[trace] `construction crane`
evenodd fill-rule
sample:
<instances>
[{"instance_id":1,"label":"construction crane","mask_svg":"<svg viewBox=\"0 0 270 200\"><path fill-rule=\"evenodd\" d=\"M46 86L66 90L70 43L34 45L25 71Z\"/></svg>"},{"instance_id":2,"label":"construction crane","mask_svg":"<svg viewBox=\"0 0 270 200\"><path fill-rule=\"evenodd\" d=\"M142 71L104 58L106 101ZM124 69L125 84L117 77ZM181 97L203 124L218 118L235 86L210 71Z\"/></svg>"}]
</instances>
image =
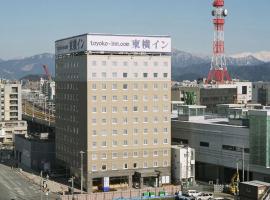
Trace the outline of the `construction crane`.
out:
<instances>
[{"instance_id":1,"label":"construction crane","mask_svg":"<svg viewBox=\"0 0 270 200\"><path fill-rule=\"evenodd\" d=\"M47 65L43 65L43 68L46 75L49 81L50 83L51 81L51 74L50 73Z\"/></svg>"},{"instance_id":2,"label":"construction crane","mask_svg":"<svg viewBox=\"0 0 270 200\"><path fill-rule=\"evenodd\" d=\"M239 173L237 172L232 176L231 181L229 188L229 192L234 195L236 195L238 192L239 175Z\"/></svg>"}]
</instances>

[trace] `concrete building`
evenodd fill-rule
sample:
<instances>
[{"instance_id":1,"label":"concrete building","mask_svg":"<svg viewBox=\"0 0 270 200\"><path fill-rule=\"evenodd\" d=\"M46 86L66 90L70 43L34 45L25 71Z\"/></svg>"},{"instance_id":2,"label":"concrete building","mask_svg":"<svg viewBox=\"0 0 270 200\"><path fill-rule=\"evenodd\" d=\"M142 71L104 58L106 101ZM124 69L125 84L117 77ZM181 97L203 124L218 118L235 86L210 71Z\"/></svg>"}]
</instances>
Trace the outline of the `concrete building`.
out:
<instances>
[{"instance_id":1,"label":"concrete building","mask_svg":"<svg viewBox=\"0 0 270 200\"><path fill-rule=\"evenodd\" d=\"M84 152L84 186L89 192L101 185L105 188L112 187L122 181L132 187L132 185L157 185L170 182L171 160L170 132L171 80L171 39L167 36L103 35L99 34L87 34L56 41L56 156L57 160L68 167L78 180L80 179L80 151Z\"/></svg>"},{"instance_id":2,"label":"concrete building","mask_svg":"<svg viewBox=\"0 0 270 200\"><path fill-rule=\"evenodd\" d=\"M253 83L252 84L252 102L257 103L259 103L266 106L266 105L270 105L270 82L255 82Z\"/></svg>"},{"instance_id":3,"label":"concrete building","mask_svg":"<svg viewBox=\"0 0 270 200\"><path fill-rule=\"evenodd\" d=\"M252 96L252 82L245 82L235 81L229 84L204 84L193 82L189 82L185 81L180 83L172 85L172 101L185 101L185 94L189 92L193 92L195 99L195 105L203 105L207 106L206 112L217 112L216 106L219 104L245 104L251 102Z\"/></svg>"},{"instance_id":4,"label":"concrete building","mask_svg":"<svg viewBox=\"0 0 270 200\"><path fill-rule=\"evenodd\" d=\"M22 135L16 135L15 138L15 158L19 167L27 169L31 169L33 170L46 172L50 172L51 170L55 165L55 143L54 139L49 139L51 138L47 137L48 133L41 133L43 134L39 134L39 137L33 136L35 135L30 135L26 137ZM45 137L41 137L44 136L45 134Z\"/></svg>"},{"instance_id":5,"label":"concrete building","mask_svg":"<svg viewBox=\"0 0 270 200\"><path fill-rule=\"evenodd\" d=\"M171 162L172 170L172 182L176 183L177 184L184 184L193 185L195 182L195 150L193 149L188 146L182 145L173 145L172 147L171 154L171 158L172 164Z\"/></svg>"},{"instance_id":6,"label":"concrete building","mask_svg":"<svg viewBox=\"0 0 270 200\"><path fill-rule=\"evenodd\" d=\"M22 120L22 111L21 92L21 84L14 82L3 80L0 81L1 97L1 102L0 117L1 115L0 121L14 121L18 120L18 121Z\"/></svg>"},{"instance_id":7,"label":"concrete building","mask_svg":"<svg viewBox=\"0 0 270 200\"><path fill-rule=\"evenodd\" d=\"M13 145L15 135L26 135L27 133L27 122L25 121L0 121L0 144L7 145Z\"/></svg>"},{"instance_id":8,"label":"concrete building","mask_svg":"<svg viewBox=\"0 0 270 200\"><path fill-rule=\"evenodd\" d=\"M55 99L55 81L50 80L46 80L42 78L40 80L40 90L42 94L44 94L47 99L52 101L53 100Z\"/></svg>"},{"instance_id":9,"label":"concrete building","mask_svg":"<svg viewBox=\"0 0 270 200\"><path fill-rule=\"evenodd\" d=\"M270 185L269 183L255 180L253 181L243 182L239 184L239 196L240 200L266 200L270 198Z\"/></svg>"},{"instance_id":10,"label":"concrete building","mask_svg":"<svg viewBox=\"0 0 270 200\"><path fill-rule=\"evenodd\" d=\"M196 176L199 180L210 181L217 181L225 183L230 182L230 179L235 172L237 164L239 165L239 169L242 170L242 158L244 158L245 179L266 181L270 181L269 162L268 154L269 148L267 143L269 136L269 112L266 108L258 110L251 110L247 108L232 108L227 111L228 118L224 118L215 116L206 116L198 109L204 109L204 107L185 106L181 108L179 108L185 111L183 113L179 112L179 119L172 119L172 143L186 144L195 149L196 153ZM242 172L240 172L240 177L242 181ZM188 113L193 113L193 116L192 116ZM190 115L188 118L184 115Z\"/></svg>"}]
</instances>

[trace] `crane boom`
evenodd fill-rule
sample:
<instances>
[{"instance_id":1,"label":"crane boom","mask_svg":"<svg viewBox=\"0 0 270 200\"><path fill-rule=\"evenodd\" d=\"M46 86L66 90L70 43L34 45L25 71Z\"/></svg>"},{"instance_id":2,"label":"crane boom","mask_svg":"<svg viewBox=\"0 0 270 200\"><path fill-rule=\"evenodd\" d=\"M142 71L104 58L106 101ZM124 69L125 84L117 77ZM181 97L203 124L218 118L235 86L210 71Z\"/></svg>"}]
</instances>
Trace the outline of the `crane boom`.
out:
<instances>
[{"instance_id":1,"label":"crane boom","mask_svg":"<svg viewBox=\"0 0 270 200\"><path fill-rule=\"evenodd\" d=\"M47 65L43 65L43 68L47 77L50 82L51 80L51 76Z\"/></svg>"}]
</instances>

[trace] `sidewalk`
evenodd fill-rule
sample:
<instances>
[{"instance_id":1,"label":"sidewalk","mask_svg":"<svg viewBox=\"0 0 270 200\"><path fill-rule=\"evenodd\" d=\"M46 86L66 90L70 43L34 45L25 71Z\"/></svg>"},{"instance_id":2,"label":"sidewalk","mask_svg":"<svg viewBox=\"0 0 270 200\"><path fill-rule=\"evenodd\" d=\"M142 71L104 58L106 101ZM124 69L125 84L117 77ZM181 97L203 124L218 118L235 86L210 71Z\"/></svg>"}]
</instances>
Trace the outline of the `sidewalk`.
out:
<instances>
[{"instance_id":1,"label":"sidewalk","mask_svg":"<svg viewBox=\"0 0 270 200\"><path fill-rule=\"evenodd\" d=\"M68 192L68 186L54 181L52 180L48 180L44 177L43 176L43 180L46 180L47 186L50 192L56 193L60 194L59 193L63 194ZM32 173L27 172L22 170L23 169L17 168L16 167L16 172L25 178L31 183L38 185L40 187L42 183L42 178L39 176ZM74 192L79 192L81 191L75 188L74 187Z\"/></svg>"}]
</instances>

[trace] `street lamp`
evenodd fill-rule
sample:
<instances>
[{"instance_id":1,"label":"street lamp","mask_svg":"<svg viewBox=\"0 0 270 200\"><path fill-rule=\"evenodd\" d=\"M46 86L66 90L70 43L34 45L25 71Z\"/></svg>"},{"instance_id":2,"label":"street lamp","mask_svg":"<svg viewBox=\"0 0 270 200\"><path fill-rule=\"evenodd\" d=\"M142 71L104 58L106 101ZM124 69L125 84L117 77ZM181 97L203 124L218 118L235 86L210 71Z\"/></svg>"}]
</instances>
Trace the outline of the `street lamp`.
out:
<instances>
[{"instance_id":1,"label":"street lamp","mask_svg":"<svg viewBox=\"0 0 270 200\"><path fill-rule=\"evenodd\" d=\"M70 182L71 182L71 190L72 196L72 200L74 199L74 181L75 177L73 176L67 181Z\"/></svg>"},{"instance_id":2,"label":"street lamp","mask_svg":"<svg viewBox=\"0 0 270 200\"><path fill-rule=\"evenodd\" d=\"M83 154L86 152L80 151L81 159L81 195L83 192Z\"/></svg>"}]
</instances>

